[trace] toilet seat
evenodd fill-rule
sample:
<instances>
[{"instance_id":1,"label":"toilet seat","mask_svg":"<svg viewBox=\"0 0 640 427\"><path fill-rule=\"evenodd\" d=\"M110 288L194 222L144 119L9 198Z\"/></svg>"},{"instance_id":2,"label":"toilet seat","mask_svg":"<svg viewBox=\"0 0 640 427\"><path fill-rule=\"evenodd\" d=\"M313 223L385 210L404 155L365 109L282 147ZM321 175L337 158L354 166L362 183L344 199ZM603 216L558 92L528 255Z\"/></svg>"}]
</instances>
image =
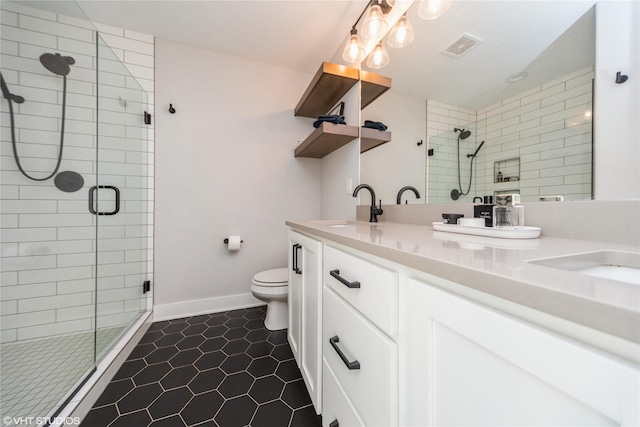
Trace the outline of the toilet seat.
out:
<instances>
[{"instance_id":1,"label":"toilet seat","mask_svg":"<svg viewBox=\"0 0 640 427\"><path fill-rule=\"evenodd\" d=\"M256 274L253 278L252 283L259 286L269 287L288 286L288 268L278 268L261 272Z\"/></svg>"}]
</instances>

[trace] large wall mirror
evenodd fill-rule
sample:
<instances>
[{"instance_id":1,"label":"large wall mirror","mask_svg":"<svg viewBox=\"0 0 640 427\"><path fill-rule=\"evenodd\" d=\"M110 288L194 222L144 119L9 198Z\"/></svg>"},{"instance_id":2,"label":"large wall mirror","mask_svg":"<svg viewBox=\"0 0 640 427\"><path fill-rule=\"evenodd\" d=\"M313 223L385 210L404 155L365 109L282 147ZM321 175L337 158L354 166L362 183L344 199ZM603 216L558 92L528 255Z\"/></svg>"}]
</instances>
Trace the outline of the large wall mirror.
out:
<instances>
[{"instance_id":1,"label":"large wall mirror","mask_svg":"<svg viewBox=\"0 0 640 427\"><path fill-rule=\"evenodd\" d=\"M362 120L382 121L392 133L392 141L362 154L360 182L371 184L384 204L396 203L397 190L409 184L422 194L419 200L410 192L405 193L402 203L433 203L472 202L473 198L505 192L519 192L524 201L539 201L540 197L561 195L566 200L587 200L592 198L593 115L592 111L595 47L595 22L594 1L470 1L456 0L445 14L435 20L422 20L417 15L417 2L406 12L415 32L415 40L409 46L399 49L387 47L391 63L381 70L370 70L392 78L392 89L362 111Z\"/></svg>"}]
</instances>

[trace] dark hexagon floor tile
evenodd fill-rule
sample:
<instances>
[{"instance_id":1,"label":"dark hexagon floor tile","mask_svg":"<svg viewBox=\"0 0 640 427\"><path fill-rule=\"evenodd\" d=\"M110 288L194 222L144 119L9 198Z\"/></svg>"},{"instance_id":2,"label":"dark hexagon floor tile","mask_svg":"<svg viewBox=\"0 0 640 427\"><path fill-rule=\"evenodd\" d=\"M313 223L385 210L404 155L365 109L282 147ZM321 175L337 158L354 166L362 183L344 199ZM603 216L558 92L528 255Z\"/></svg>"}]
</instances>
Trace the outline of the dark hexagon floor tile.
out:
<instances>
[{"instance_id":1,"label":"dark hexagon floor tile","mask_svg":"<svg viewBox=\"0 0 640 427\"><path fill-rule=\"evenodd\" d=\"M244 371L249 365L252 359L247 355L243 353L227 357L221 365L221 369L227 374L235 373L240 371Z\"/></svg>"},{"instance_id":2,"label":"dark hexagon floor tile","mask_svg":"<svg viewBox=\"0 0 640 427\"><path fill-rule=\"evenodd\" d=\"M191 399L194 396L190 389L186 387L181 387L162 393L158 399L149 406L148 410L152 418L155 420L166 417L173 414L179 413L182 409Z\"/></svg>"},{"instance_id":3,"label":"dark hexagon floor tile","mask_svg":"<svg viewBox=\"0 0 640 427\"><path fill-rule=\"evenodd\" d=\"M227 320L224 324L224 325L230 328L242 327L243 326L249 321L243 317L234 317Z\"/></svg>"},{"instance_id":4,"label":"dark hexagon floor tile","mask_svg":"<svg viewBox=\"0 0 640 427\"><path fill-rule=\"evenodd\" d=\"M170 417L155 421L151 423L149 427L186 427L186 425L182 419L179 415L175 415Z\"/></svg>"},{"instance_id":5,"label":"dark hexagon floor tile","mask_svg":"<svg viewBox=\"0 0 640 427\"><path fill-rule=\"evenodd\" d=\"M218 391L227 399L247 393L251 387L254 381L253 377L246 372L242 372L227 376L218 387Z\"/></svg>"},{"instance_id":6,"label":"dark hexagon floor tile","mask_svg":"<svg viewBox=\"0 0 640 427\"><path fill-rule=\"evenodd\" d=\"M282 394L282 400L294 409L298 409L308 405L312 403L309 396L305 386L304 381L301 379L293 382L287 383Z\"/></svg>"},{"instance_id":7,"label":"dark hexagon floor tile","mask_svg":"<svg viewBox=\"0 0 640 427\"><path fill-rule=\"evenodd\" d=\"M245 395L227 401L223 404L215 418L216 423L220 426L244 426L249 424L258 405L249 397Z\"/></svg>"},{"instance_id":8,"label":"dark hexagon floor tile","mask_svg":"<svg viewBox=\"0 0 640 427\"><path fill-rule=\"evenodd\" d=\"M263 427L284 426L288 426L292 415L292 410L280 400L277 400L258 406L251 424L252 427Z\"/></svg>"},{"instance_id":9,"label":"dark hexagon floor tile","mask_svg":"<svg viewBox=\"0 0 640 427\"><path fill-rule=\"evenodd\" d=\"M209 327L204 331L201 334L207 338L213 338L222 337L229 329L222 325L217 325L219 326L211 326Z\"/></svg>"},{"instance_id":10,"label":"dark hexagon floor tile","mask_svg":"<svg viewBox=\"0 0 640 427\"><path fill-rule=\"evenodd\" d=\"M179 321L181 322L172 323L162 329L162 331L165 335L182 332L182 331L188 327L189 327L189 324L183 321Z\"/></svg>"},{"instance_id":11,"label":"dark hexagon floor tile","mask_svg":"<svg viewBox=\"0 0 640 427\"><path fill-rule=\"evenodd\" d=\"M262 306L262 307L255 309L248 310L248 311L242 316L249 320L256 319L263 319L265 315L266 311L266 310L263 308L267 306Z\"/></svg>"},{"instance_id":12,"label":"dark hexagon floor tile","mask_svg":"<svg viewBox=\"0 0 640 427\"><path fill-rule=\"evenodd\" d=\"M178 367L192 364L203 354L200 350L196 348L181 351L174 356L169 362L174 368Z\"/></svg>"},{"instance_id":13,"label":"dark hexagon floor tile","mask_svg":"<svg viewBox=\"0 0 640 427\"><path fill-rule=\"evenodd\" d=\"M119 400L125 395L131 391L135 386L131 379L123 379L125 380L114 381L110 382L105 389L94 405L94 407L99 407L116 403Z\"/></svg>"},{"instance_id":14,"label":"dark hexagon floor tile","mask_svg":"<svg viewBox=\"0 0 640 427\"><path fill-rule=\"evenodd\" d=\"M185 337L180 333L175 333L173 334L165 335L154 342L155 346L159 348L163 347L172 346L176 344Z\"/></svg>"},{"instance_id":15,"label":"dark hexagon floor tile","mask_svg":"<svg viewBox=\"0 0 640 427\"><path fill-rule=\"evenodd\" d=\"M279 398L285 385L283 381L274 376L268 376L255 380L248 394L258 403L265 403Z\"/></svg>"},{"instance_id":16,"label":"dark hexagon floor tile","mask_svg":"<svg viewBox=\"0 0 640 427\"><path fill-rule=\"evenodd\" d=\"M128 360L132 360L139 359L143 358L155 350L156 350L156 346L152 343L146 344L140 344L135 347L134 348L128 357Z\"/></svg>"},{"instance_id":17,"label":"dark hexagon floor tile","mask_svg":"<svg viewBox=\"0 0 640 427\"><path fill-rule=\"evenodd\" d=\"M217 337L213 338L209 338L204 341L199 347L204 353L214 351L221 350L228 341L222 337Z\"/></svg>"},{"instance_id":18,"label":"dark hexagon floor tile","mask_svg":"<svg viewBox=\"0 0 640 427\"><path fill-rule=\"evenodd\" d=\"M301 373L294 359L281 362L277 369L275 373L280 378L286 382L294 380L301 378Z\"/></svg>"},{"instance_id":19,"label":"dark hexagon floor tile","mask_svg":"<svg viewBox=\"0 0 640 427\"><path fill-rule=\"evenodd\" d=\"M225 377L225 374L219 369L211 369L199 373L195 376L188 386L193 393L197 394L217 388L221 383Z\"/></svg>"},{"instance_id":20,"label":"dark hexagon floor tile","mask_svg":"<svg viewBox=\"0 0 640 427\"><path fill-rule=\"evenodd\" d=\"M156 382L160 380L171 370L171 366L166 362L163 362L148 366L135 375L133 378L134 383L138 386L151 383Z\"/></svg>"},{"instance_id":21,"label":"dark hexagon floor tile","mask_svg":"<svg viewBox=\"0 0 640 427\"><path fill-rule=\"evenodd\" d=\"M270 334L270 332L265 329L261 329L263 330L253 330L248 333L244 338L253 343L267 340Z\"/></svg>"},{"instance_id":22,"label":"dark hexagon floor tile","mask_svg":"<svg viewBox=\"0 0 640 427\"><path fill-rule=\"evenodd\" d=\"M161 395L163 391L161 387L158 383L153 383L135 388L121 399L116 405L121 414L138 411L146 408Z\"/></svg>"},{"instance_id":23,"label":"dark hexagon floor tile","mask_svg":"<svg viewBox=\"0 0 640 427\"><path fill-rule=\"evenodd\" d=\"M202 315L190 317L186 319L186 322L190 324L190 325L201 324L205 323L205 322L211 318L211 316L207 314L203 315Z\"/></svg>"},{"instance_id":24,"label":"dark hexagon floor tile","mask_svg":"<svg viewBox=\"0 0 640 427\"><path fill-rule=\"evenodd\" d=\"M182 410L180 414L184 420L189 425L194 425L208 420L212 420L215 415L224 402L224 399L216 390L195 396Z\"/></svg>"},{"instance_id":25,"label":"dark hexagon floor tile","mask_svg":"<svg viewBox=\"0 0 640 427\"><path fill-rule=\"evenodd\" d=\"M322 427L322 417L316 414L314 407L311 405L304 408L300 409L294 411L292 419L289 427Z\"/></svg>"},{"instance_id":26,"label":"dark hexagon floor tile","mask_svg":"<svg viewBox=\"0 0 640 427\"><path fill-rule=\"evenodd\" d=\"M264 328L264 320L262 319L252 319L247 322L244 326L246 329L253 330L259 330Z\"/></svg>"},{"instance_id":27,"label":"dark hexagon floor tile","mask_svg":"<svg viewBox=\"0 0 640 427\"><path fill-rule=\"evenodd\" d=\"M271 354L271 356L280 361L285 361L291 359L294 357L292 352L289 346L287 345L277 345L273 350Z\"/></svg>"},{"instance_id":28,"label":"dark hexagon floor tile","mask_svg":"<svg viewBox=\"0 0 640 427\"><path fill-rule=\"evenodd\" d=\"M196 367L201 371L219 367L224 360L226 359L226 355L220 351L216 351L214 352L206 353L199 358L195 363L195 367Z\"/></svg>"},{"instance_id":29,"label":"dark hexagon floor tile","mask_svg":"<svg viewBox=\"0 0 640 427\"><path fill-rule=\"evenodd\" d=\"M230 311L224 313L226 317L230 319L233 318L237 317L241 317L247 313L249 311L246 309L239 309Z\"/></svg>"},{"instance_id":30,"label":"dark hexagon floor tile","mask_svg":"<svg viewBox=\"0 0 640 427\"><path fill-rule=\"evenodd\" d=\"M229 341L222 349L223 352L228 355L232 355L242 353L250 346L249 342L243 339L236 339L238 340Z\"/></svg>"},{"instance_id":31,"label":"dark hexagon floor tile","mask_svg":"<svg viewBox=\"0 0 640 427\"><path fill-rule=\"evenodd\" d=\"M141 359L135 359L137 360L125 361L116 374L113 378L112 381L128 378L132 378L134 376L144 369L148 365Z\"/></svg>"},{"instance_id":32,"label":"dark hexagon floor tile","mask_svg":"<svg viewBox=\"0 0 640 427\"><path fill-rule=\"evenodd\" d=\"M198 335L205 331L209 327L205 324L194 324L196 325L191 325L182 331L182 333L186 336Z\"/></svg>"},{"instance_id":33,"label":"dark hexagon floor tile","mask_svg":"<svg viewBox=\"0 0 640 427\"><path fill-rule=\"evenodd\" d=\"M176 354L180 351L174 346L169 346L167 347L162 347L155 350L144 358L148 365L163 362L165 362L172 358Z\"/></svg>"},{"instance_id":34,"label":"dark hexagon floor tile","mask_svg":"<svg viewBox=\"0 0 640 427\"><path fill-rule=\"evenodd\" d=\"M224 337L229 340L234 340L238 339L243 338L249 333L249 330L244 328L245 327L240 327L236 328L233 328L224 333Z\"/></svg>"},{"instance_id":35,"label":"dark hexagon floor tile","mask_svg":"<svg viewBox=\"0 0 640 427\"><path fill-rule=\"evenodd\" d=\"M82 427L105 427L112 423L119 415L117 409L115 405L103 406L105 407L95 408L91 409L85 417L80 425Z\"/></svg>"},{"instance_id":36,"label":"dark hexagon floor tile","mask_svg":"<svg viewBox=\"0 0 640 427\"><path fill-rule=\"evenodd\" d=\"M176 344L176 347L181 350L184 350L197 347L207 339L201 335L193 335L186 337Z\"/></svg>"},{"instance_id":37,"label":"dark hexagon floor tile","mask_svg":"<svg viewBox=\"0 0 640 427\"><path fill-rule=\"evenodd\" d=\"M194 366L190 365L186 365L181 367L172 369L165 377L163 377L160 383L165 390L187 385L198 373L198 370Z\"/></svg>"},{"instance_id":38,"label":"dark hexagon floor tile","mask_svg":"<svg viewBox=\"0 0 640 427\"><path fill-rule=\"evenodd\" d=\"M268 355L267 357L258 358L252 361L247 370L250 374L257 378L267 375L272 375L278 368L278 361Z\"/></svg>"},{"instance_id":39,"label":"dark hexagon floor tile","mask_svg":"<svg viewBox=\"0 0 640 427\"><path fill-rule=\"evenodd\" d=\"M162 329L170 324L170 321L166 320L167 321L163 321L153 322L147 330L147 332L162 330Z\"/></svg>"},{"instance_id":40,"label":"dark hexagon floor tile","mask_svg":"<svg viewBox=\"0 0 640 427\"><path fill-rule=\"evenodd\" d=\"M148 330L138 343L139 344L146 344L151 343L165 335L162 331L151 331L150 333Z\"/></svg>"},{"instance_id":41,"label":"dark hexagon floor tile","mask_svg":"<svg viewBox=\"0 0 640 427\"><path fill-rule=\"evenodd\" d=\"M211 327L215 326L222 325L228 320L225 316L219 313L217 313L213 315L204 323Z\"/></svg>"},{"instance_id":42,"label":"dark hexagon floor tile","mask_svg":"<svg viewBox=\"0 0 640 427\"><path fill-rule=\"evenodd\" d=\"M245 352L249 355L254 358L258 358L270 355L270 354L274 347L275 346L267 341L260 341L262 342L253 343L247 348Z\"/></svg>"},{"instance_id":43,"label":"dark hexagon floor tile","mask_svg":"<svg viewBox=\"0 0 640 427\"><path fill-rule=\"evenodd\" d=\"M287 331L286 329L284 330L274 331L270 333L270 334L267 340L273 344L275 345L284 344L288 343L287 338Z\"/></svg>"},{"instance_id":44,"label":"dark hexagon floor tile","mask_svg":"<svg viewBox=\"0 0 640 427\"><path fill-rule=\"evenodd\" d=\"M151 419L148 414L146 410L141 410L136 412L130 413L119 417L108 427L121 427L142 426L146 426L151 423Z\"/></svg>"}]
</instances>

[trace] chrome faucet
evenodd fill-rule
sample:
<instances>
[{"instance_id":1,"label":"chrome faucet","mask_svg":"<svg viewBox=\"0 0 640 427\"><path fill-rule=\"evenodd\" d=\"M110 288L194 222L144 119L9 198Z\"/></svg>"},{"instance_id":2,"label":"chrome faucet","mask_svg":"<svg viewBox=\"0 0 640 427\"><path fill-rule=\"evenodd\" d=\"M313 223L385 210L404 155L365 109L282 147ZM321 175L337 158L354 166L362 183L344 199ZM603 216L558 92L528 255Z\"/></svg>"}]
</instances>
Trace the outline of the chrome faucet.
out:
<instances>
[{"instance_id":1,"label":"chrome faucet","mask_svg":"<svg viewBox=\"0 0 640 427\"><path fill-rule=\"evenodd\" d=\"M370 192L371 196L370 218L368 222L377 222L377 216L384 214L381 205L381 199L379 207L376 207L375 203L376 199L375 193L372 187L366 184L359 184L355 189L353 193L353 197L357 197L358 192L362 189L366 189Z\"/></svg>"},{"instance_id":2,"label":"chrome faucet","mask_svg":"<svg viewBox=\"0 0 640 427\"><path fill-rule=\"evenodd\" d=\"M406 186L402 188L401 188L398 193L397 196L397 204L401 204L401 197L404 192L408 190L410 190L415 194L416 198L420 199L420 195L418 191L415 187L411 186Z\"/></svg>"}]
</instances>

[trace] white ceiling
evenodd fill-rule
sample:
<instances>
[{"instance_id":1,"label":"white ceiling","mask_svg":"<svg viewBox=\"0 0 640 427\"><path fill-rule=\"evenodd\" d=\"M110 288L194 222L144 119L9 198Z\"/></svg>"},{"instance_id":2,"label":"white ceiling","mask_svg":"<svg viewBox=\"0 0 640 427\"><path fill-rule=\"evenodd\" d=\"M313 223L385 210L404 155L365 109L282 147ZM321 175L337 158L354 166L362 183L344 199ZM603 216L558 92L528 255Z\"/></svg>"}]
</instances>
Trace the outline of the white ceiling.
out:
<instances>
[{"instance_id":1,"label":"white ceiling","mask_svg":"<svg viewBox=\"0 0 640 427\"><path fill-rule=\"evenodd\" d=\"M478 109L569 71L593 63L593 16L565 38L562 49L552 43L594 5L595 0L455 0L449 11L437 20L425 21L417 18L417 1L407 12L416 33L416 40L404 49L388 48L392 63L377 73L392 77L394 91L474 109ZM111 25L202 48L298 70L314 73L323 61L338 61L349 30L369 1L365 0L136 0L77 0L85 14L94 22ZM457 60L439 53L463 33L468 33L484 41ZM504 80L508 75L527 70L531 76L516 84L508 85ZM68 2L46 1L29 2L44 8L68 7ZM544 53L544 66L537 66L533 59ZM576 48L576 40L587 39L582 45L590 48Z\"/></svg>"}]
</instances>

